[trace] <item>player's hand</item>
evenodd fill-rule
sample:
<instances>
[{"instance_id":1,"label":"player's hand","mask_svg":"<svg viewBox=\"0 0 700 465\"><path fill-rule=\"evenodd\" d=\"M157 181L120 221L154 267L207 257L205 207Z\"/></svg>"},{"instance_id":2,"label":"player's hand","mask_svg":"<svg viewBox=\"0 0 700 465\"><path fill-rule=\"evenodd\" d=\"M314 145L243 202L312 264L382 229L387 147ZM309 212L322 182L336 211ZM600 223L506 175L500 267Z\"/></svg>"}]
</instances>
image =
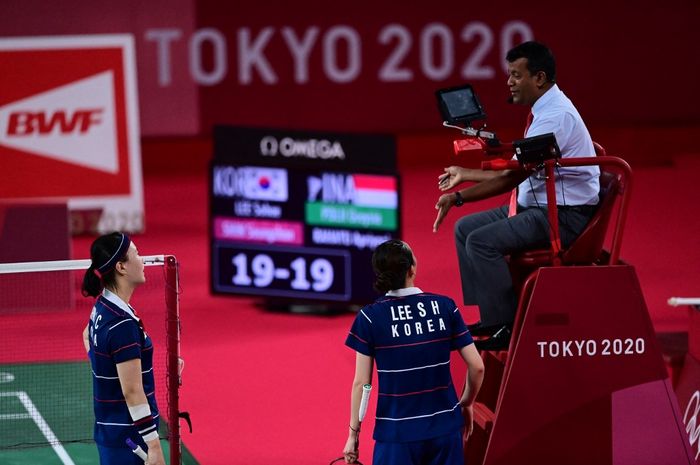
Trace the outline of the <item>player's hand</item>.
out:
<instances>
[{"instance_id":1,"label":"player's hand","mask_svg":"<svg viewBox=\"0 0 700 465\"><path fill-rule=\"evenodd\" d=\"M436 203L435 207L438 211L433 227L433 232L437 232L442 222L447 214L449 210L453 205L455 198L455 194L442 194Z\"/></svg>"},{"instance_id":2,"label":"player's hand","mask_svg":"<svg viewBox=\"0 0 700 465\"><path fill-rule=\"evenodd\" d=\"M157 451L153 452L149 449L147 460L144 465L165 465L164 456L163 458L162 450Z\"/></svg>"},{"instance_id":3,"label":"player's hand","mask_svg":"<svg viewBox=\"0 0 700 465\"><path fill-rule=\"evenodd\" d=\"M147 455L147 459L144 465L165 465L165 463L162 449L160 445L160 441L158 439L147 442L148 450Z\"/></svg>"},{"instance_id":4,"label":"player's hand","mask_svg":"<svg viewBox=\"0 0 700 465\"><path fill-rule=\"evenodd\" d=\"M359 458L359 449L356 449L356 439L354 435L350 434L346 443L345 447L343 451L344 458L346 463L355 463Z\"/></svg>"},{"instance_id":5,"label":"player's hand","mask_svg":"<svg viewBox=\"0 0 700 465\"><path fill-rule=\"evenodd\" d=\"M450 166L444 169L444 173L438 177L438 188L444 192L449 190L466 181L465 175L466 171L464 168L457 166Z\"/></svg>"},{"instance_id":6,"label":"player's hand","mask_svg":"<svg viewBox=\"0 0 700 465\"><path fill-rule=\"evenodd\" d=\"M462 411L465 422L464 433L464 440L466 441L473 432L473 419L474 415L473 410L473 405L462 405Z\"/></svg>"}]
</instances>

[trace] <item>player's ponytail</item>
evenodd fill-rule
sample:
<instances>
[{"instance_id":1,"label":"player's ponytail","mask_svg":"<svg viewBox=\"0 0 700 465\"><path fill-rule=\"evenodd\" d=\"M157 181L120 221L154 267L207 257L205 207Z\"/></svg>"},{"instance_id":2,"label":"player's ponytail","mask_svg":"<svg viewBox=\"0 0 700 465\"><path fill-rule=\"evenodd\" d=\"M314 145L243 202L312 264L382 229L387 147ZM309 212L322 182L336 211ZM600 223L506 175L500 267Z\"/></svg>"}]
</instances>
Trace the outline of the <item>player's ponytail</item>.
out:
<instances>
[{"instance_id":1,"label":"player's ponytail","mask_svg":"<svg viewBox=\"0 0 700 465\"><path fill-rule=\"evenodd\" d=\"M91 245L91 266L86 270L83 280L81 292L85 297L89 296L98 297L104 288L114 288L116 284L115 271L115 266L117 262L126 260L127 256L127 252L131 241L128 235L118 232L115 232L98 237Z\"/></svg>"},{"instance_id":2,"label":"player's ponytail","mask_svg":"<svg viewBox=\"0 0 700 465\"><path fill-rule=\"evenodd\" d=\"M407 244L399 240L393 239L380 244L375 250L372 257L372 263L376 279L375 278L374 287L378 292L385 293L391 290L399 289L405 287L406 278L410 269L415 263L413 254Z\"/></svg>"},{"instance_id":3,"label":"player's ponytail","mask_svg":"<svg viewBox=\"0 0 700 465\"><path fill-rule=\"evenodd\" d=\"M83 296L88 297L88 296L97 297L102 290L103 286L100 279L95 272L96 270L93 264L87 269L83 278L82 288L81 291Z\"/></svg>"}]
</instances>

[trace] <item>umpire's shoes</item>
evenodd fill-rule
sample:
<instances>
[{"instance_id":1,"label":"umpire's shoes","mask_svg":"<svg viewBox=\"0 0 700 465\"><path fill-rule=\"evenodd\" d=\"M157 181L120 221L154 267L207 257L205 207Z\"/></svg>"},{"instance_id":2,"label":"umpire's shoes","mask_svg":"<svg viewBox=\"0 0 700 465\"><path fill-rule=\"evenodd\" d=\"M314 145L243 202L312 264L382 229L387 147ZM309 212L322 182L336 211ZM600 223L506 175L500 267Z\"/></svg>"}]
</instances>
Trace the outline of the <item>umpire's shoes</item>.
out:
<instances>
[{"instance_id":1,"label":"umpire's shoes","mask_svg":"<svg viewBox=\"0 0 700 465\"><path fill-rule=\"evenodd\" d=\"M499 329L489 338L475 341L475 347L479 350L492 351L507 350L509 346L511 335L511 330L506 324Z\"/></svg>"},{"instance_id":2,"label":"umpire's shoes","mask_svg":"<svg viewBox=\"0 0 700 465\"><path fill-rule=\"evenodd\" d=\"M505 325L500 324L498 325L485 325L480 321L473 324L467 325L468 330L472 336L492 336Z\"/></svg>"}]
</instances>

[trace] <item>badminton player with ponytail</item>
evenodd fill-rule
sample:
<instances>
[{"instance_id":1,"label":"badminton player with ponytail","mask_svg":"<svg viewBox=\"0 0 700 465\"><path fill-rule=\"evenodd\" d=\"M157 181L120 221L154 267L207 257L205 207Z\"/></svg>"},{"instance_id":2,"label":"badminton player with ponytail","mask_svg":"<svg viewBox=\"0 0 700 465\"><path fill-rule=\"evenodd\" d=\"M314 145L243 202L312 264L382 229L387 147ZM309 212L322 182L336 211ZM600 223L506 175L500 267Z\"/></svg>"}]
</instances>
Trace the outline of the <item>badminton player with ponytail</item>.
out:
<instances>
[{"instance_id":1,"label":"badminton player with ponytail","mask_svg":"<svg viewBox=\"0 0 700 465\"><path fill-rule=\"evenodd\" d=\"M376 277L375 289L384 295L371 304L362 308L356 317L345 344L356 351L356 368L351 393L351 411L348 437L344 450L345 462L354 464L359 458L358 442L360 405L364 384L370 384L375 361L378 375L377 404L375 421L373 465L463 465L462 431L467 435L472 431L473 404L483 379L484 366L456 304L449 297L424 292L415 286L417 264L411 248L401 240L389 240L376 247L371 260ZM450 374L450 353L456 349L468 367L467 384L459 399Z\"/></svg>"},{"instance_id":2,"label":"badminton player with ponytail","mask_svg":"<svg viewBox=\"0 0 700 465\"><path fill-rule=\"evenodd\" d=\"M144 263L135 245L125 233L114 232L97 238L91 246L91 264L83 279L82 295L95 297L96 301L83 335L84 341L92 367L95 422L94 437L97 444L101 465L143 465L144 460L138 457L126 443L127 438L147 452L146 465L164 465L164 458L158 435L158 410L156 402L153 369L153 346L141 320L129 302L136 288L145 282Z\"/></svg>"}]
</instances>

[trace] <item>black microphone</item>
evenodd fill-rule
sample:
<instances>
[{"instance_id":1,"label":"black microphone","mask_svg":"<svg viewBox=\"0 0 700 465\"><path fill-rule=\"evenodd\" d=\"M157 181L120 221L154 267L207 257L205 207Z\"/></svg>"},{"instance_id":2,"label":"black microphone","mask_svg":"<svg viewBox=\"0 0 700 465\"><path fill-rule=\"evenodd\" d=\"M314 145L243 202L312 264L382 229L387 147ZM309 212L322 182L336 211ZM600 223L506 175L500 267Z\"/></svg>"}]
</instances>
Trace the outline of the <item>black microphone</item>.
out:
<instances>
[{"instance_id":1,"label":"black microphone","mask_svg":"<svg viewBox=\"0 0 700 465\"><path fill-rule=\"evenodd\" d=\"M514 103L514 99L512 95L508 97L506 101L508 102L506 103L512 104Z\"/></svg>"}]
</instances>

